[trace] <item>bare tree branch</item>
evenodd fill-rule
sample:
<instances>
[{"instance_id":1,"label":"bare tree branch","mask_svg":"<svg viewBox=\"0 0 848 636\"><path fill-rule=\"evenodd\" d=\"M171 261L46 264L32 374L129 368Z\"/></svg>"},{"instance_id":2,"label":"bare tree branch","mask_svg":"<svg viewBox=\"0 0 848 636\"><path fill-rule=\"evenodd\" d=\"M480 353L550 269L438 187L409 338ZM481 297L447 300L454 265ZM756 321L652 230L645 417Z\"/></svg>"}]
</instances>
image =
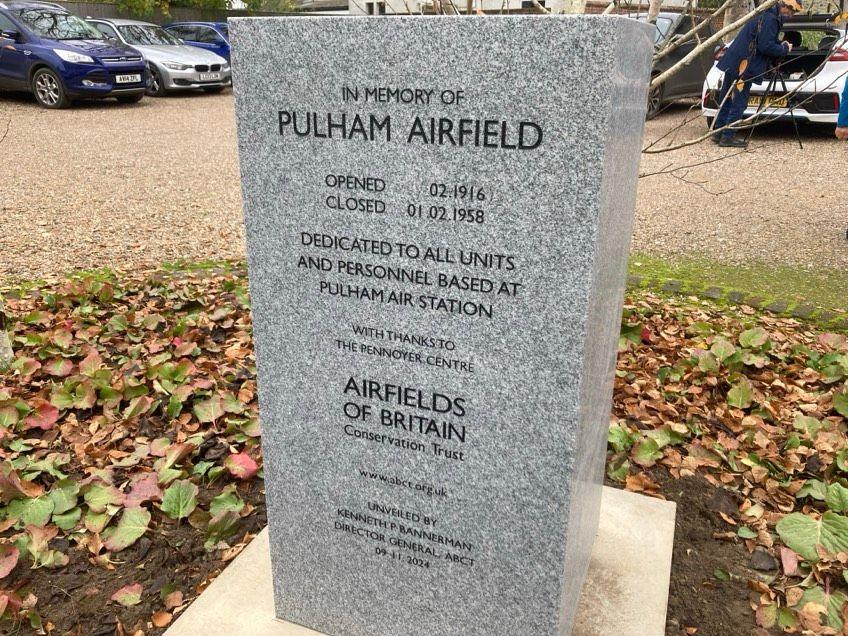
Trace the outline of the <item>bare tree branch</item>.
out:
<instances>
[{"instance_id":1,"label":"bare tree branch","mask_svg":"<svg viewBox=\"0 0 848 636\"><path fill-rule=\"evenodd\" d=\"M713 46L720 41L723 36L741 27L751 19L756 16L768 10L781 0L766 0L762 4L742 18L724 27L711 36L685 56L677 63L653 79L649 88L654 88L662 84L670 78L678 73L706 50Z\"/></svg>"},{"instance_id":2,"label":"bare tree branch","mask_svg":"<svg viewBox=\"0 0 848 636\"><path fill-rule=\"evenodd\" d=\"M715 19L721 16L735 0L726 0L726 2L707 18L690 30L663 48L654 55L653 60L654 63L662 59L677 49L693 37L697 36L699 32L703 30Z\"/></svg>"}]
</instances>

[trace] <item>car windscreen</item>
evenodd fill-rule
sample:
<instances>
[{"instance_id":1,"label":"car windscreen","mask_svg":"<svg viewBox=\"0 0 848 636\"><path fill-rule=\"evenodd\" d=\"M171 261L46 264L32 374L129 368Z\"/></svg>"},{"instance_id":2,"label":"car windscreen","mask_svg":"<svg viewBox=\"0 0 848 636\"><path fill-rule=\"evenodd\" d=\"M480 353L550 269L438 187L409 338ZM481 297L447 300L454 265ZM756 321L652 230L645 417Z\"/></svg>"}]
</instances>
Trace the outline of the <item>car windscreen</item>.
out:
<instances>
[{"instance_id":1,"label":"car windscreen","mask_svg":"<svg viewBox=\"0 0 848 636\"><path fill-rule=\"evenodd\" d=\"M15 12L21 21L37 35L45 38L59 40L101 40L105 37L94 27L82 19L72 14L57 12L51 9L35 8L24 8Z\"/></svg>"},{"instance_id":2,"label":"car windscreen","mask_svg":"<svg viewBox=\"0 0 848 636\"><path fill-rule=\"evenodd\" d=\"M121 34L127 42L132 45L179 45L180 41L160 27L152 25L127 25L118 27Z\"/></svg>"},{"instance_id":3,"label":"car windscreen","mask_svg":"<svg viewBox=\"0 0 848 636\"><path fill-rule=\"evenodd\" d=\"M217 29L218 29L219 33L226 39L228 40L229 39L228 26L226 25L218 25Z\"/></svg>"},{"instance_id":4,"label":"car windscreen","mask_svg":"<svg viewBox=\"0 0 848 636\"><path fill-rule=\"evenodd\" d=\"M658 44L666 39L672 28L674 21L670 18L658 16L655 23L656 29L654 36L654 43ZM647 15L642 15L636 16L636 19L643 22L647 22Z\"/></svg>"}]
</instances>

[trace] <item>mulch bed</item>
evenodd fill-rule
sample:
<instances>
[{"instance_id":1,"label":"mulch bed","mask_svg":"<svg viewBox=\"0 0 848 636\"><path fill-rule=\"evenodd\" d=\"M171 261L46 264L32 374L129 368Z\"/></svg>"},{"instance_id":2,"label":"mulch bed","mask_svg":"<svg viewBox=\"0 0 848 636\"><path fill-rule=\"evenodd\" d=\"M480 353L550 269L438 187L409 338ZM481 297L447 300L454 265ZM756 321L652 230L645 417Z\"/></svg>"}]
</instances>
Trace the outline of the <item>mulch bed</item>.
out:
<instances>
[{"instance_id":1,"label":"mulch bed","mask_svg":"<svg viewBox=\"0 0 848 636\"><path fill-rule=\"evenodd\" d=\"M5 292L5 313L15 356L0 379L0 607L3 633L159 635L266 523L249 306L244 270L237 264L232 270L70 278ZM737 312L693 299L670 299L639 292L625 306L609 442L607 481L630 490L679 502L667 635L718 635L791 633L844 634L848 555L848 383L848 337L743 308Z\"/></svg>"}]
</instances>

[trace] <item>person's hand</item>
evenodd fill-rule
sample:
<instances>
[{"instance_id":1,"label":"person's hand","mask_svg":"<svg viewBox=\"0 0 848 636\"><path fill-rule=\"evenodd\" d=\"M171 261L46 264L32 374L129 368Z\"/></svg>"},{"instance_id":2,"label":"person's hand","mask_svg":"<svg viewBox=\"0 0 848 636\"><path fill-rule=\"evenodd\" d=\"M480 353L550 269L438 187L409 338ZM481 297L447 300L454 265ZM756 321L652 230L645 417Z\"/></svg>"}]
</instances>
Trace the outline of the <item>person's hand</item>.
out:
<instances>
[{"instance_id":1,"label":"person's hand","mask_svg":"<svg viewBox=\"0 0 848 636\"><path fill-rule=\"evenodd\" d=\"M784 42L785 45L786 43L787 49L787 53L791 52L793 48L793 47L792 43L788 42Z\"/></svg>"},{"instance_id":2,"label":"person's hand","mask_svg":"<svg viewBox=\"0 0 848 636\"><path fill-rule=\"evenodd\" d=\"M848 127L837 127L835 130L835 135L837 139L843 141L848 140Z\"/></svg>"}]
</instances>

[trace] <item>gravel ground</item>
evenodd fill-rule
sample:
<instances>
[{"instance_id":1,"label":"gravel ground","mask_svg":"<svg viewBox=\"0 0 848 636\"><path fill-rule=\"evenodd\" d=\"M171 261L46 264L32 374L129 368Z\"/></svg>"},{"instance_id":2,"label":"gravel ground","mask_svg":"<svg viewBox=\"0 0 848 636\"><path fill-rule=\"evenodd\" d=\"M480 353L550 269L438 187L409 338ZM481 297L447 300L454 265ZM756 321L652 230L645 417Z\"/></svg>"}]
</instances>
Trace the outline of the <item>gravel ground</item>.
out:
<instances>
[{"instance_id":1,"label":"gravel ground","mask_svg":"<svg viewBox=\"0 0 848 636\"><path fill-rule=\"evenodd\" d=\"M709 141L677 151L643 156L641 167L642 174L710 161L714 162L669 174L644 177L639 182L633 249L660 255L690 255L708 258L731 264L742 264L754 261L814 268L845 269L848 265L848 211L846 207L845 183L848 178L848 144L835 141L832 126L801 126L800 131L804 149L799 148L791 123L772 123L756 129L749 151L737 154L735 150L719 148ZM679 125L687 115L687 107L679 104L646 125L646 143L657 139ZM679 140L694 138L706 132L706 125L700 116L677 134Z\"/></svg>"},{"instance_id":2,"label":"gravel ground","mask_svg":"<svg viewBox=\"0 0 848 636\"><path fill-rule=\"evenodd\" d=\"M243 257L244 247L232 93L217 95L194 93L157 99L146 98L136 105L121 105L113 100L85 103L70 110L50 111L39 108L31 99L3 94L0 103L0 136L7 120L11 120L9 134L0 147L4 159L0 164L0 277L28 278L79 268L152 266L177 259L194 260Z\"/></svg>"},{"instance_id":3,"label":"gravel ground","mask_svg":"<svg viewBox=\"0 0 848 636\"><path fill-rule=\"evenodd\" d=\"M45 111L27 97L4 94L0 100L0 134L10 120L0 171L0 278L31 278L78 268L155 266L165 261L242 258L244 249L232 93L219 95L187 94L122 106L113 101L87 103L70 110ZM848 267L844 182L848 168L848 147L831 140L829 130L804 129L805 150L799 150L790 126L772 125L758 131L752 151L737 155L708 143L673 152L643 157L642 173L727 157L723 160L671 174L640 179L633 248L661 255L696 254L729 263L759 261L815 267ZM674 107L647 125L646 139L655 139L677 125L686 113L685 107ZM677 135L684 138L702 131L704 125L699 119Z\"/></svg>"}]
</instances>

